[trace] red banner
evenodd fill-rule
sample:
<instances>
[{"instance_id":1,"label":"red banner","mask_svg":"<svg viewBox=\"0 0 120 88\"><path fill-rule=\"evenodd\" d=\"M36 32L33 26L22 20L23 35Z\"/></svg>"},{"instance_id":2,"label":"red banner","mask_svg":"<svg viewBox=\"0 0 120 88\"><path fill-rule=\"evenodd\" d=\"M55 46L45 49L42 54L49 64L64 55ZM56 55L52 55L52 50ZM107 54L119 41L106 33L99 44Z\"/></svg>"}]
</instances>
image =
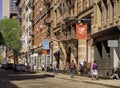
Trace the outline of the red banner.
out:
<instances>
[{"instance_id":1,"label":"red banner","mask_svg":"<svg viewBox=\"0 0 120 88\"><path fill-rule=\"evenodd\" d=\"M42 54L47 54L47 50L42 50Z\"/></svg>"},{"instance_id":2,"label":"red banner","mask_svg":"<svg viewBox=\"0 0 120 88\"><path fill-rule=\"evenodd\" d=\"M87 24L76 24L76 39L87 39Z\"/></svg>"}]
</instances>

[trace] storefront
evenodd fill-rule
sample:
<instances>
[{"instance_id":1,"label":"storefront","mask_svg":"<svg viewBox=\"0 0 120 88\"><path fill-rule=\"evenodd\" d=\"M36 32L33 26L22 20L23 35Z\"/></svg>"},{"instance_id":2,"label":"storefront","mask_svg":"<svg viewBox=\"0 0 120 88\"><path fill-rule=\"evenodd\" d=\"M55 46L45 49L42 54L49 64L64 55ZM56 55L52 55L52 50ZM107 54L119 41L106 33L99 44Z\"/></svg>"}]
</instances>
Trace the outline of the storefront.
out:
<instances>
[{"instance_id":1,"label":"storefront","mask_svg":"<svg viewBox=\"0 0 120 88\"><path fill-rule=\"evenodd\" d=\"M99 75L102 76L109 76L112 74L113 68L114 70L117 66L118 68L118 63L120 56L120 34L119 36L120 30L117 30L119 29L115 26L116 27L113 27L109 29L104 30L92 35L94 42L94 50L95 60L97 61L99 68Z\"/></svg>"}]
</instances>

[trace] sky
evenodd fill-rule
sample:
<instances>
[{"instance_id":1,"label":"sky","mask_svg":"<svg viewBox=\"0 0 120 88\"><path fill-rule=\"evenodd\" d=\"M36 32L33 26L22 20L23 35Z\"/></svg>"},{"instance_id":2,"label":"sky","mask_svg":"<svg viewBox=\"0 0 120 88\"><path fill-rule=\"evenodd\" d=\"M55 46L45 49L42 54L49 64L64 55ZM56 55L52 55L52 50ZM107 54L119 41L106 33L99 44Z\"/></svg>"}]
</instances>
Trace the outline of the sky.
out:
<instances>
[{"instance_id":1,"label":"sky","mask_svg":"<svg viewBox=\"0 0 120 88\"><path fill-rule=\"evenodd\" d=\"M0 21L2 18L2 0L0 0Z\"/></svg>"}]
</instances>

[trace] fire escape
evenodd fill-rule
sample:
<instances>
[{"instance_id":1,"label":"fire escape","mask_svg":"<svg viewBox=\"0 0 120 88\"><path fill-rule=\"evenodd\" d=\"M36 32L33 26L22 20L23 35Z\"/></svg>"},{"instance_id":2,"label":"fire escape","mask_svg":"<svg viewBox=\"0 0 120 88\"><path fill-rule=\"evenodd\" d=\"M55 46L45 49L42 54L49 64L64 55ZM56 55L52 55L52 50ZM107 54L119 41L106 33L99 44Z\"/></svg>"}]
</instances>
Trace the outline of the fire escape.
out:
<instances>
[{"instance_id":1,"label":"fire escape","mask_svg":"<svg viewBox=\"0 0 120 88\"><path fill-rule=\"evenodd\" d=\"M75 39L75 25L73 25L74 21L73 19L70 19L75 17L75 14L72 14L69 12L73 11L74 13L74 9L75 1L73 0L64 0L66 1L60 0L60 3L58 8L60 13L62 16L62 22L60 21L61 22L57 22L57 26L58 24L61 28L62 27L60 31L58 31L60 32L56 34L60 36L57 36L60 41L64 41L68 40ZM61 37L62 35L62 39Z\"/></svg>"},{"instance_id":2,"label":"fire escape","mask_svg":"<svg viewBox=\"0 0 120 88\"><path fill-rule=\"evenodd\" d=\"M60 0L60 3L58 8L59 12L61 15L60 17L57 17L57 26L61 29L55 33L56 38L62 43L64 48L66 52L66 55L63 56L65 57L67 62L70 62L71 54L72 50L71 52L71 46L68 46L68 44L73 43L71 44L77 48L77 42L75 38L76 35L75 24L73 23L77 22L72 18L75 18L75 12L74 14L75 5L75 1L73 0ZM61 51L63 52L65 51L62 51L62 48ZM77 56L74 57L77 58ZM61 48L61 46L59 47Z\"/></svg>"},{"instance_id":3,"label":"fire escape","mask_svg":"<svg viewBox=\"0 0 120 88\"><path fill-rule=\"evenodd\" d=\"M51 16L50 10L51 11L50 9L51 5L51 0L44 0L44 2L43 0L44 4L47 8L47 12L48 10L47 15L47 16L44 20L44 25L48 26L47 27L47 34L48 32L47 37L48 37L52 36L50 35L51 33L50 29L51 25L51 18L50 20Z\"/></svg>"}]
</instances>

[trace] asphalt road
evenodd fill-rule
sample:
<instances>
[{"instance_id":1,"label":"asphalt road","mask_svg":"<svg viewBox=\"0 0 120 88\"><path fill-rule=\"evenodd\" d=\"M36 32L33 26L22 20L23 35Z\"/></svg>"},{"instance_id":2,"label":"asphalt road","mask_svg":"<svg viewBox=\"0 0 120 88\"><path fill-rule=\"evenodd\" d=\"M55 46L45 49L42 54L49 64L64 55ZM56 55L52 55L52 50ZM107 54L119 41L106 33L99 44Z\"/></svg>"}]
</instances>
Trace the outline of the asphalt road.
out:
<instances>
[{"instance_id":1,"label":"asphalt road","mask_svg":"<svg viewBox=\"0 0 120 88\"><path fill-rule=\"evenodd\" d=\"M101 86L103 85L89 84L85 83L72 80L60 79L62 78L54 77L53 75L49 74L37 73L38 74L34 73L25 73L15 72L3 70L0 69L0 88L109 88L111 87Z\"/></svg>"}]
</instances>

